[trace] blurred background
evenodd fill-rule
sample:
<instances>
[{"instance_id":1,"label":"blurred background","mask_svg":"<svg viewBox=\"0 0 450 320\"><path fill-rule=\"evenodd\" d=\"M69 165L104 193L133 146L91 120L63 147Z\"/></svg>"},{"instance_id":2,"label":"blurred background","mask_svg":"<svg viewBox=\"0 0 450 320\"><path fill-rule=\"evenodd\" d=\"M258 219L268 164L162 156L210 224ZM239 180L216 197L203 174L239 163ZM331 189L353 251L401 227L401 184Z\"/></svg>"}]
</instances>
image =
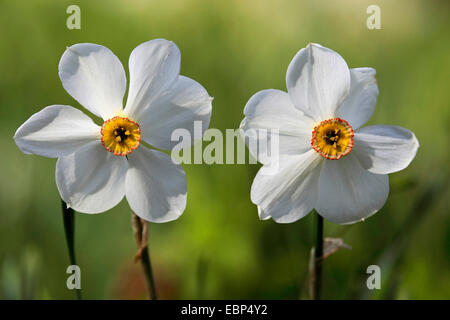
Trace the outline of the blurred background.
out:
<instances>
[{"instance_id":1,"label":"blurred background","mask_svg":"<svg viewBox=\"0 0 450 320\"><path fill-rule=\"evenodd\" d=\"M66 288L68 258L60 209L60 200L54 178L55 160L20 153L12 138L16 129L34 113L51 104L65 104L83 108L62 89L57 70L59 60L67 45L83 42L99 43L110 48L127 68L129 54L140 43L157 37L175 41L182 53L181 73L201 83L214 98L211 128L238 128L246 102L257 91L268 88L286 89L285 76L287 66L297 51L311 42L319 43L340 53L351 67L375 67L380 93L375 113L368 124L396 124L414 131L421 145L416 158L406 170L390 175L391 192L387 203L377 214L363 222L348 227L325 222L325 236L342 238L354 249L339 251L325 261L323 296L330 299L450 299L449 146L450 3L446 1L386 0L293 1L243 0L215 1L186 0L118 1L25 1L1 0L0 5L0 133L2 177L0 181L0 299L74 299L74 293ZM164 224L151 224L150 248L159 297L163 299L308 299L308 260L314 237L314 218L312 214L288 226L259 220L256 208L250 201L250 187L259 165L184 165L189 189L187 209L178 220ZM88 299L139 299L147 297L141 267L133 262L136 246L131 227L130 210L125 200L107 213L96 215L76 214L76 249L84 297ZM381 267L382 290L367 290L367 267L373 263ZM66 7L75 3L81 7L81 30L68 30ZM366 27L367 7L376 3L381 9L381 30L370 30Z\"/></svg>"}]
</instances>

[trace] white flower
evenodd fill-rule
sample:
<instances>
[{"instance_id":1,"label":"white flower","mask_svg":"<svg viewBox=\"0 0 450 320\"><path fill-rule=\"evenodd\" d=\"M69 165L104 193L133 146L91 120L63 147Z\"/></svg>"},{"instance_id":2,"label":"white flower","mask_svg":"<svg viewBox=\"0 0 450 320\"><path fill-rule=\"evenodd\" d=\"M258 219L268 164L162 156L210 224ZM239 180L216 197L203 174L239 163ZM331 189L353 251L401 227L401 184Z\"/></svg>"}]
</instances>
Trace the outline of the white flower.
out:
<instances>
[{"instance_id":1,"label":"white flower","mask_svg":"<svg viewBox=\"0 0 450 320\"><path fill-rule=\"evenodd\" d=\"M241 130L279 129L279 170L273 175L264 175L263 167L255 177L251 190L251 199L258 207L258 212L261 219L271 218L280 223L290 223L302 218L313 209L326 219L339 224L354 223L370 216L378 211L386 202L389 190L388 174L406 168L415 156L419 145L415 135L410 131L400 127L381 125L362 127L374 112L378 91L374 68L349 69L343 58L334 51L316 44L311 44L298 52L288 67L286 78L288 93L271 89L258 92L248 102L244 111L245 117L241 125ZM264 157L249 145L250 151L263 163Z\"/></svg>"},{"instance_id":2,"label":"white flower","mask_svg":"<svg viewBox=\"0 0 450 320\"><path fill-rule=\"evenodd\" d=\"M181 54L175 43L162 39L156 39L142 44L134 49L129 60L130 82L127 101L123 109L123 99L126 88L126 77L124 69L118 58L108 48L94 44L76 44L66 49L59 63L59 76L66 91L89 111L103 119L103 127L98 126L84 113L70 106L52 105L33 115L18 129L14 137L16 143L24 153L58 158L56 169L56 183L62 199L71 207L82 213L99 213L110 209L119 203L125 195L131 208L139 217L152 222L167 222L178 218L186 207L187 187L185 174L182 166L174 164L170 156L142 145L143 141L157 148L167 150L172 148L177 142L171 142L171 134L174 129L183 128L193 131L194 120L201 121L205 130L208 126L211 114L211 99L205 89L192 79L179 75Z\"/></svg>"}]
</instances>

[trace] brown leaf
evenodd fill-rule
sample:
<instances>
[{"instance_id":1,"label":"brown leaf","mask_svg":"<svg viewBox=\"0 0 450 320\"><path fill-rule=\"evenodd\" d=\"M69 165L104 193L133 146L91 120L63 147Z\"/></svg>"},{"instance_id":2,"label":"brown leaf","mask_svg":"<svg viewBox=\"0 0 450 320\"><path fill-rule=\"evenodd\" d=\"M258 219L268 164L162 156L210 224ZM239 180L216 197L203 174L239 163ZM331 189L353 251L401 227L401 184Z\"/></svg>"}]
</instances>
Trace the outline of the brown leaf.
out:
<instances>
[{"instance_id":1,"label":"brown leaf","mask_svg":"<svg viewBox=\"0 0 450 320\"><path fill-rule=\"evenodd\" d=\"M141 260L143 250L147 247L148 243L148 223L147 221L140 218L136 215L133 212L132 217L132 226L134 235L137 243L138 249L138 250L135 256L135 262L137 262Z\"/></svg>"}]
</instances>

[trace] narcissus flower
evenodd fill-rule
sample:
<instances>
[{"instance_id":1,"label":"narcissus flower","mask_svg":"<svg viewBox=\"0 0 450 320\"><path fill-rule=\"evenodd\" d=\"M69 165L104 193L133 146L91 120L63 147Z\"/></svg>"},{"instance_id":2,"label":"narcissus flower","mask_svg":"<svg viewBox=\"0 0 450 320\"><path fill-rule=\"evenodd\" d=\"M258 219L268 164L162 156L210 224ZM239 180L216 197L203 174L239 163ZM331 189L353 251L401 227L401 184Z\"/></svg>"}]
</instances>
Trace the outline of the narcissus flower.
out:
<instances>
[{"instance_id":1,"label":"narcissus flower","mask_svg":"<svg viewBox=\"0 0 450 320\"><path fill-rule=\"evenodd\" d=\"M335 223L344 224L357 222L377 212L386 202L389 190L388 174L406 168L415 156L419 145L415 136L411 131L395 126L380 125L363 127L373 113L378 95L378 89L375 77L375 70L371 68L361 68L349 69L343 58L334 51L316 44L311 44L298 52L288 67L286 79L288 92L270 89L258 92L249 100L244 110L245 117L241 125L241 130L246 131L252 129L256 131L278 129L279 145L279 170L274 174L265 174L264 168L271 163L249 144L250 150L264 166L256 175L251 190L251 200L257 205L261 220L270 218L280 223L290 223L302 218L314 208L323 217Z\"/></svg>"},{"instance_id":2,"label":"narcissus flower","mask_svg":"<svg viewBox=\"0 0 450 320\"><path fill-rule=\"evenodd\" d=\"M175 44L162 38L141 44L132 51L129 61L130 82L126 104L123 109L123 100L126 88L126 77L124 69L118 58L108 48L94 44L76 44L66 49L59 63L59 76L66 91L89 111L103 119L103 126L98 126L84 113L70 106L52 105L33 115L18 129L14 137L17 145L25 153L58 158L56 168L56 183L62 199L71 207L82 213L99 213L110 209L119 203L125 195L132 210L143 219L154 222L167 222L178 218L186 207L187 186L184 170L166 154L142 145L143 141L159 149L170 150L177 142L171 141L171 132L179 127L193 131L194 121L201 121L204 129L208 127L211 114L211 98L203 87L192 79L179 75L181 58L179 50Z\"/></svg>"}]
</instances>

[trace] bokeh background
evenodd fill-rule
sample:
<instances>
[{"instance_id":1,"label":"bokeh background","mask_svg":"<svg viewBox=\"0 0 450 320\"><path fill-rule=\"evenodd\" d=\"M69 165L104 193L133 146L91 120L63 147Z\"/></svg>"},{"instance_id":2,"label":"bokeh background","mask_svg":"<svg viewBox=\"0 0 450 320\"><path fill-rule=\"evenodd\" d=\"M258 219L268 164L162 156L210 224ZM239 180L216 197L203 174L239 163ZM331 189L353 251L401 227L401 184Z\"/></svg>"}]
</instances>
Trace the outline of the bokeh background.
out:
<instances>
[{"instance_id":1,"label":"bokeh background","mask_svg":"<svg viewBox=\"0 0 450 320\"><path fill-rule=\"evenodd\" d=\"M285 89L285 71L295 53L310 42L320 43L340 53L351 67L370 66L376 68L380 92L377 107L369 124L394 124L408 128L416 134L421 145L416 158L407 169L390 176L390 197L380 212L363 222L348 227L325 222L325 235L342 238L354 249L339 251L325 261L323 298L346 299L450 299L449 146L450 3L446 1L388 0L291 1L245 0L213 1L188 0L116 1L25 1L1 0L0 5L0 169L0 297L4 299L73 299L75 294L66 288L68 258L60 209L60 201L54 178L55 160L20 153L12 138L16 129L34 113L51 104L66 104L83 108L62 89L57 72L59 59L67 46L84 41L106 45L119 57L126 69L130 51L140 43L155 38L165 38L176 42L182 53L181 73L200 82L214 98L211 128L238 128L244 106L254 92L268 88ZM280 225L270 221L259 221L256 208L250 201L250 187L259 165L184 165L188 181L188 202L186 212L175 222L150 225L150 247L159 294L162 299L210 299L233 298L308 299L308 259L314 236L314 216L310 215L293 224ZM146 296L140 265L133 262L136 247L130 224L130 210L125 200L110 212L97 215L76 214L76 252L82 275L83 297L90 299L140 299ZM373 264L381 265L382 289L370 291L366 286L366 268ZM71 3L81 6L81 30L68 30L66 9ZM381 7L381 30L368 30L366 7L375 3Z\"/></svg>"}]
</instances>

